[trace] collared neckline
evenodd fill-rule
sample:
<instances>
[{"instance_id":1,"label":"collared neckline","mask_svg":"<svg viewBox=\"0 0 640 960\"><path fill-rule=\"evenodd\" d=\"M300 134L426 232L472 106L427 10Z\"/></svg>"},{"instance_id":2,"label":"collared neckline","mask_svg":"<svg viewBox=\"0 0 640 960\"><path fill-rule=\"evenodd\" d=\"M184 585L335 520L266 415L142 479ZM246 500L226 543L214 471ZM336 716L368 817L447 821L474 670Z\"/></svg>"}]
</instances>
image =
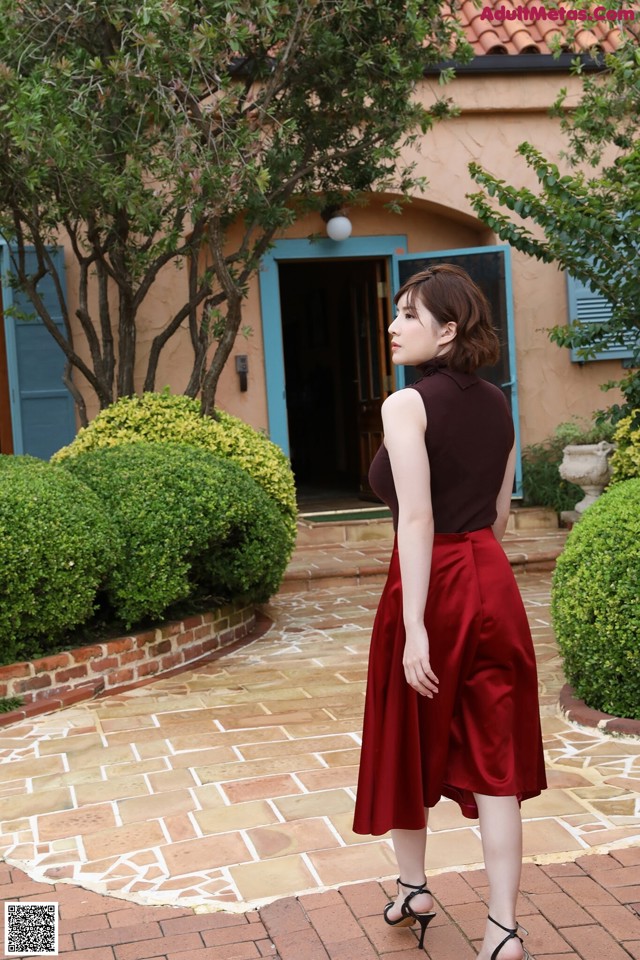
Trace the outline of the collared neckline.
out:
<instances>
[{"instance_id":1,"label":"collared neckline","mask_svg":"<svg viewBox=\"0 0 640 960\"><path fill-rule=\"evenodd\" d=\"M440 373L445 375L455 382L458 387L463 390L472 386L478 382L478 378L475 374L456 371L449 369L445 358L439 357L430 360L423 364L417 366L422 378L429 377Z\"/></svg>"}]
</instances>

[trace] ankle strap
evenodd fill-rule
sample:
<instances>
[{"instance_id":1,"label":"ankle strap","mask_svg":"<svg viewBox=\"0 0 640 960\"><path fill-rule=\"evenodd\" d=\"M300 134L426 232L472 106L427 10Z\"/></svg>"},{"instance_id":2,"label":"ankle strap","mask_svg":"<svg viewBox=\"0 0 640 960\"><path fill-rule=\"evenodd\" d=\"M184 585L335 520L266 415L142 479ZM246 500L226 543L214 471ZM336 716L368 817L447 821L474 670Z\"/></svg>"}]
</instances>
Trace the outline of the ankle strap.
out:
<instances>
[{"instance_id":1,"label":"ankle strap","mask_svg":"<svg viewBox=\"0 0 640 960\"><path fill-rule=\"evenodd\" d=\"M413 890L420 891L426 890L427 881L426 876L421 885L413 885L402 881L400 877L398 877L396 883Z\"/></svg>"},{"instance_id":2,"label":"ankle strap","mask_svg":"<svg viewBox=\"0 0 640 960\"><path fill-rule=\"evenodd\" d=\"M490 916L489 914L487 919L493 923L504 931L508 933L513 935L517 934L518 929L518 925L514 928L510 928L503 925Z\"/></svg>"}]
</instances>

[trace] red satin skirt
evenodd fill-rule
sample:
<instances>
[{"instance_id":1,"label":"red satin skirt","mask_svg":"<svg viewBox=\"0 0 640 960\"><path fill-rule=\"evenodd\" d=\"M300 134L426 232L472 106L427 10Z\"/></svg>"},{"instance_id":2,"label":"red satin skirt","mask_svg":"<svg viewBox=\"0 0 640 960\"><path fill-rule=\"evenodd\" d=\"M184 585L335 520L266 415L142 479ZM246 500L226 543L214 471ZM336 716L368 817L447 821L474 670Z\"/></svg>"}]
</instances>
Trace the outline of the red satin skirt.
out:
<instances>
[{"instance_id":1,"label":"red satin skirt","mask_svg":"<svg viewBox=\"0 0 640 960\"><path fill-rule=\"evenodd\" d=\"M540 725L535 654L524 606L507 557L490 528L467 533L435 535L425 621L429 636L431 666L439 681L439 693L432 699L421 696L407 684L402 663L405 640L399 558L396 545L374 623L371 643L358 788L353 829L358 834L381 835L392 829L419 829L425 826L424 808L434 806L443 795L457 802L466 818L478 817L474 793L495 796L517 796L520 801L538 795L546 786Z\"/></svg>"}]
</instances>

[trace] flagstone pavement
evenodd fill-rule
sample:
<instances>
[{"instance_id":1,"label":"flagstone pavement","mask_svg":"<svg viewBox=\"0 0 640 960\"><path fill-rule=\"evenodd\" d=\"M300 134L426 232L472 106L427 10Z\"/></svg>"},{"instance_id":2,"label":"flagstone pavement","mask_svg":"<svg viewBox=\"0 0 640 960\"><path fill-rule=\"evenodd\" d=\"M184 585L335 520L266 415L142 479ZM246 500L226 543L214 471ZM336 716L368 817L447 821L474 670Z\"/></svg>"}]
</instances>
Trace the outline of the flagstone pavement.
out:
<instances>
[{"instance_id":1,"label":"flagstone pavement","mask_svg":"<svg viewBox=\"0 0 640 960\"><path fill-rule=\"evenodd\" d=\"M411 931L398 932L368 918L377 913L396 871L389 839L357 836L351 832L369 635L381 585L376 579L357 578L297 592L291 583L264 611L270 619L257 637L176 676L6 727L0 733L0 860L0 897L54 899L76 903L62 912L77 919L77 903L95 897L79 930L94 930L93 935L67 941L64 949L90 960L120 960L171 955L171 960L206 960L277 956L281 959L397 957L416 942ZM632 910L640 900L640 849L640 817L640 739L608 736L567 722L558 712L558 693L564 681L549 617L550 572L534 571L517 574L535 641L549 788L541 797L523 803L525 856L531 896L520 905L535 929L529 948L550 960L640 958L640 923ZM470 941L479 938L486 886L477 822L462 820L454 803L442 800L431 816L428 846L429 877L444 913L433 927L432 945L440 943L439 960L473 957ZM169 923L175 944L145 939L145 948L114 938L111 920L118 909L125 924ZM137 905L164 905L144 912Z\"/></svg>"}]
</instances>

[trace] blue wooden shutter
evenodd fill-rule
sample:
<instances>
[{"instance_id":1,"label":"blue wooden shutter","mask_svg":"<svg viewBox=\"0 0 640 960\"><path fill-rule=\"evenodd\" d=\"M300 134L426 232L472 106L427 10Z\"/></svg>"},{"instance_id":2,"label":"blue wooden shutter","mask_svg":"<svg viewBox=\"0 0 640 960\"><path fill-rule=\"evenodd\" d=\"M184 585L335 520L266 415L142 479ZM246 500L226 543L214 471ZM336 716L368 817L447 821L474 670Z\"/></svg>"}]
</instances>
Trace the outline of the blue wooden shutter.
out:
<instances>
[{"instance_id":1,"label":"blue wooden shutter","mask_svg":"<svg viewBox=\"0 0 640 960\"><path fill-rule=\"evenodd\" d=\"M76 431L74 401L62 380L65 364L65 356L35 311L28 297L9 282L12 271L9 248L5 246L0 250L3 254L3 293L14 452L47 459L61 447L72 441ZM64 326L53 280L48 274L39 282L39 292L53 319L63 332ZM65 288L64 255L62 248L51 248L51 252L64 292ZM27 252L27 272L35 272L37 268L35 252ZM12 306L19 315L13 316Z\"/></svg>"},{"instance_id":2,"label":"blue wooden shutter","mask_svg":"<svg viewBox=\"0 0 640 960\"><path fill-rule=\"evenodd\" d=\"M594 291L590 286L567 273L568 306L570 322L577 320L583 323L601 323L609 321L612 315L612 305L601 293ZM627 336L625 345L615 341L611 335L604 335L595 354L589 357L587 362L593 360L628 359L633 356L633 348L637 335L637 331L630 330ZM571 360L575 362L584 362L588 359L580 355L577 349L571 348Z\"/></svg>"}]
</instances>

